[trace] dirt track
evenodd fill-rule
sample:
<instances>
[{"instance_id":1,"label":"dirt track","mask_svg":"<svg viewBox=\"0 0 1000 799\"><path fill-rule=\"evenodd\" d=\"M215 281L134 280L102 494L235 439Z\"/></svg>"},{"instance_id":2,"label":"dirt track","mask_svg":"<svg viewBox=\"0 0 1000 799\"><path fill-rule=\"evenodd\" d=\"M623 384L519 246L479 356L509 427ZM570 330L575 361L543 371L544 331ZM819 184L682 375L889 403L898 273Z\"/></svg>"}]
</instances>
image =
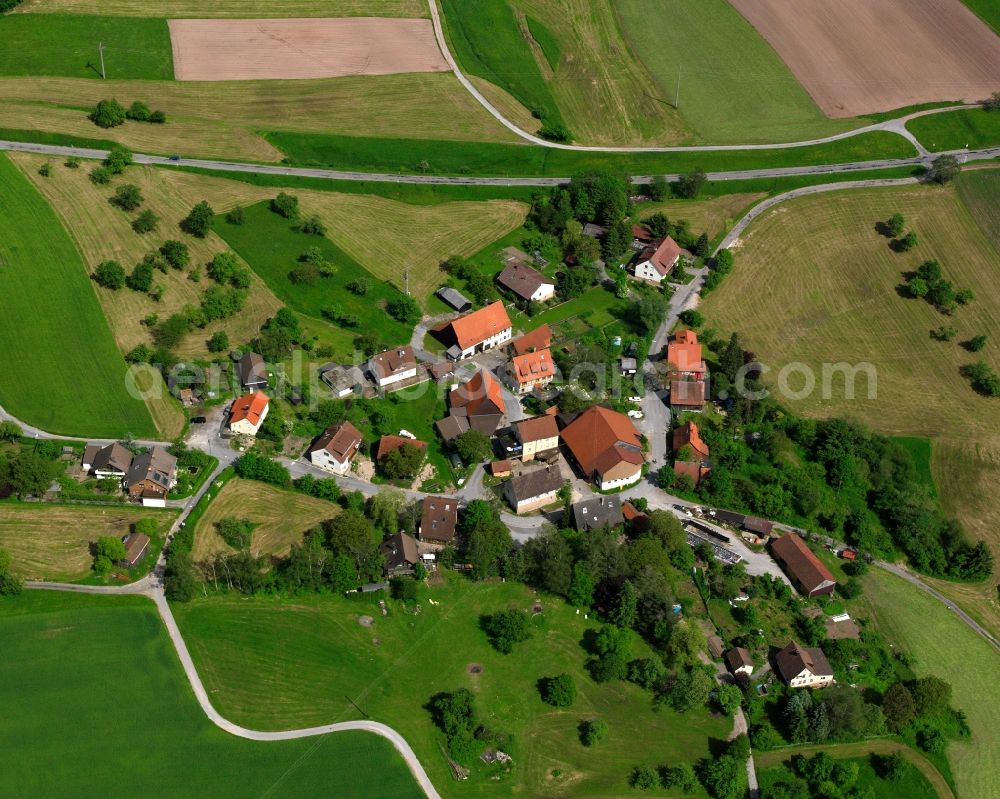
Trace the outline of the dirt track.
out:
<instances>
[{"instance_id":1,"label":"dirt track","mask_svg":"<svg viewBox=\"0 0 1000 799\"><path fill-rule=\"evenodd\" d=\"M828 117L847 117L894 109L929 101L965 100L978 101L1000 88L1000 39L958 0L795 0L729 0L775 49Z\"/></svg>"},{"instance_id":2,"label":"dirt track","mask_svg":"<svg viewBox=\"0 0 1000 799\"><path fill-rule=\"evenodd\" d=\"M176 80L205 81L314 78L447 71L449 67L437 46L430 21L418 19L361 18L335 19L259 19L237 20L188 19L169 21Z\"/></svg>"}]
</instances>

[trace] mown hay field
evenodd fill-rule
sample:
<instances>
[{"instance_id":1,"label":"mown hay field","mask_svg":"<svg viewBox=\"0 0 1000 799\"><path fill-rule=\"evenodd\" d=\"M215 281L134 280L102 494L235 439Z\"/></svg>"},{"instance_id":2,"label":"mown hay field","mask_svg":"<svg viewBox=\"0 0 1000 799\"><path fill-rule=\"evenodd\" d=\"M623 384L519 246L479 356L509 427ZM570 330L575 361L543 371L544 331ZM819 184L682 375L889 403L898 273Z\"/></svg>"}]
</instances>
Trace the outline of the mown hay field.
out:
<instances>
[{"instance_id":1,"label":"mown hay field","mask_svg":"<svg viewBox=\"0 0 1000 799\"><path fill-rule=\"evenodd\" d=\"M433 73L349 77L309 80L194 82L115 80L113 72L106 82L52 77L0 78L0 127L41 130L117 141L137 151L259 161L278 161L284 156L260 135L260 131L287 130L360 136L398 137L403 129L407 138L513 142L520 141L482 108L451 74ZM165 112L169 121L165 125L131 122L106 131L89 122L86 112L104 97L115 97L126 106L137 99Z\"/></svg>"},{"instance_id":2,"label":"mown hay field","mask_svg":"<svg viewBox=\"0 0 1000 799\"><path fill-rule=\"evenodd\" d=\"M156 430L144 403L127 392L126 367L87 277L87 269L65 227L41 194L6 156L0 156L0 194L4 199L4 210L0 217L0 373L0 403L15 417L54 433L83 436L116 437L130 433L140 438L155 438Z\"/></svg>"},{"instance_id":3,"label":"mown hay field","mask_svg":"<svg viewBox=\"0 0 1000 799\"><path fill-rule=\"evenodd\" d=\"M935 675L947 680L953 687L953 705L965 713L972 732L971 740L951 742L946 751L957 786L957 794L964 799L991 799L996 796L996 776L1000 771L1000 737L996 733L996 719L1000 711L1000 685L995 678L997 670L997 653L988 643L960 621L942 603L894 575L876 569L865 578L865 599L874 611L876 627L914 656L914 669L918 676Z\"/></svg>"},{"instance_id":4,"label":"mown hay field","mask_svg":"<svg viewBox=\"0 0 1000 799\"><path fill-rule=\"evenodd\" d=\"M674 199L656 203L644 204L633 216L633 220L640 221L656 213L664 213L672 223L683 219L690 223L690 229L696 233L707 232L710 238L729 229L749 207L767 196L763 192L727 194L704 200L682 200Z\"/></svg>"},{"instance_id":5,"label":"mown hay field","mask_svg":"<svg viewBox=\"0 0 1000 799\"><path fill-rule=\"evenodd\" d=\"M848 415L861 419L883 433L978 441L991 446L1000 442L1000 403L976 394L958 372L962 365L981 358L1000 369L1000 349L993 344L973 357L958 342L1000 328L1000 289L994 276L998 255L953 188L914 186L838 192L794 200L771 209L748 229L736 249L736 269L702 305L709 324L725 335L738 330L745 345L773 370L765 377L773 388L780 368L797 361L813 369L818 389L803 399L782 398L794 411L812 416ZM937 259L956 287L973 289L976 299L949 318L922 300L909 298L898 290L905 274L927 259ZM855 400L845 397L843 377L833 380L829 399L821 398L822 364L872 364L877 371L877 396L870 400L864 374L857 379ZM901 212L920 239L917 248L906 254L895 253L874 226L895 212ZM943 325L954 325L959 333L952 342L936 342L929 333ZM788 380L793 391L803 387L800 376Z\"/></svg>"},{"instance_id":6,"label":"mown hay field","mask_svg":"<svg viewBox=\"0 0 1000 799\"><path fill-rule=\"evenodd\" d=\"M15 13L52 14L80 14L180 18L185 17L203 18L226 17L246 18L380 16L397 17L429 17L428 7L423 0L282 0L276 3L265 0L214 0L207 2L200 0L26 0Z\"/></svg>"},{"instance_id":7,"label":"mown hay field","mask_svg":"<svg viewBox=\"0 0 1000 799\"><path fill-rule=\"evenodd\" d=\"M26 579L76 580L86 577L91 570L92 558L90 547L101 536L121 537L130 532L132 525L146 517L159 520L161 533L171 524L175 516L174 512L160 512L128 506L106 508L76 505L26 504L3 502L0 506L0 548L11 554L12 570Z\"/></svg>"},{"instance_id":8,"label":"mown hay field","mask_svg":"<svg viewBox=\"0 0 1000 799\"><path fill-rule=\"evenodd\" d=\"M260 482L234 478L226 483L198 521L194 534L193 558L197 561L210 560L216 553L233 551L218 534L215 525L219 520L229 517L248 520L255 524L250 551L255 555L287 555L292 544L301 543L305 532L339 513L339 506L298 492L278 489Z\"/></svg>"}]
</instances>

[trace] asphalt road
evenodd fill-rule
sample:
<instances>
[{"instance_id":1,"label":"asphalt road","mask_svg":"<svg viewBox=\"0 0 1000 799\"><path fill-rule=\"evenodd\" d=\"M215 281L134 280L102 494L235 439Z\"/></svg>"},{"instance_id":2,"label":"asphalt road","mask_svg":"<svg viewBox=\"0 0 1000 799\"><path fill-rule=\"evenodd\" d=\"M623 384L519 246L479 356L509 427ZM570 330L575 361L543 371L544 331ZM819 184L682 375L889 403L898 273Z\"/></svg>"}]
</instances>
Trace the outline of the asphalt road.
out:
<instances>
[{"instance_id":1,"label":"asphalt road","mask_svg":"<svg viewBox=\"0 0 1000 799\"><path fill-rule=\"evenodd\" d=\"M261 174L334 180L426 185L528 187L544 187L566 184L570 177L479 177L390 174L237 162L204 159L176 158L136 153L132 156L136 164L175 166L229 172ZM847 173L907 166L925 166L929 160L925 155L910 158L870 160L850 163L714 172L707 173L707 179L714 181L724 181ZM0 150L32 153L66 158L72 156L84 159L103 160L109 151L96 149L0 140ZM1000 146L978 150L959 150L934 155L953 154L963 162L1000 158ZM637 175L632 178L633 183L641 185L650 182L654 175ZM665 174L667 181L677 180L680 174Z\"/></svg>"}]
</instances>

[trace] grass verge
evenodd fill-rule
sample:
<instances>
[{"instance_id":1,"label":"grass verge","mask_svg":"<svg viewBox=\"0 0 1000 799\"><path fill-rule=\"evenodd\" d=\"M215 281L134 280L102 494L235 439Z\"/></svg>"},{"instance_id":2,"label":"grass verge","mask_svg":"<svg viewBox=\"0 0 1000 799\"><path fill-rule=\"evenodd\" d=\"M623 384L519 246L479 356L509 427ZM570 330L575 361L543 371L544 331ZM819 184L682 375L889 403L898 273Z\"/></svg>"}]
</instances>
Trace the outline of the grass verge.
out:
<instances>
[{"instance_id":1,"label":"grass verge","mask_svg":"<svg viewBox=\"0 0 1000 799\"><path fill-rule=\"evenodd\" d=\"M975 108L934 114L915 118L906 123L906 128L926 147L932 152L965 148L976 149L994 146L1000 143L1000 111L988 111L981 108Z\"/></svg>"}]
</instances>

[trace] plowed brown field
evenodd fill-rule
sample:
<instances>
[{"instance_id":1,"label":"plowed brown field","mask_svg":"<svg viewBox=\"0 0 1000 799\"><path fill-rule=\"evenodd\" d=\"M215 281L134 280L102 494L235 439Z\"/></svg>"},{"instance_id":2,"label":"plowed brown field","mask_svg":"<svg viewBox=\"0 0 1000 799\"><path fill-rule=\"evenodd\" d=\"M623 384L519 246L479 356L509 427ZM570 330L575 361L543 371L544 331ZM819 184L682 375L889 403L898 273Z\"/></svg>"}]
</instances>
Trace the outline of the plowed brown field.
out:
<instances>
[{"instance_id":1,"label":"plowed brown field","mask_svg":"<svg viewBox=\"0 0 1000 799\"><path fill-rule=\"evenodd\" d=\"M729 0L770 44L829 117L847 117L888 110L930 101L964 100L975 101L988 96L1000 86L1000 39L958 0L795 0Z\"/></svg>"},{"instance_id":2,"label":"plowed brown field","mask_svg":"<svg viewBox=\"0 0 1000 799\"><path fill-rule=\"evenodd\" d=\"M182 19L169 21L176 80L202 81L315 78L447 71L448 66L436 43L430 20L377 18L340 18L336 19Z\"/></svg>"}]
</instances>

